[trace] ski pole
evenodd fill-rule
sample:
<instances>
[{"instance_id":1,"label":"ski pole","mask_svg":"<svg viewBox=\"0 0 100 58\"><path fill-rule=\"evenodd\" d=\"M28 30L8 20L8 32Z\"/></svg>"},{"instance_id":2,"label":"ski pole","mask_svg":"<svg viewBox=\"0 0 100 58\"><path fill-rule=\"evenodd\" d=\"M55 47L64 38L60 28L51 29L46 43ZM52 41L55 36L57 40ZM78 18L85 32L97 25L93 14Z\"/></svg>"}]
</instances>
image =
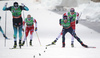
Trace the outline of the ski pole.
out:
<instances>
[{"instance_id":1,"label":"ski pole","mask_svg":"<svg viewBox=\"0 0 100 58\"><path fill-rule=\"evenodd\" d=\"M42 46L40 41L37 31L36 34L38 38L38 40L40 44L40 46Z\"/></svg>"},{"instance_id":2,"label":"ski pole","mask_svg":"<svg viewBox=\"0 0 100 58\"><path fill-rule=\"evenodd\" d=\"M6 28L7 20L6 22L7 18L7 11L5 11L5 35L6 37ZM6 38L5 38L5 42L4 46L6 47ZM6 6L7 8L7 4L6 2Z\"/></svg>"},{"instance_id":3,"label":"ski pole","mask_svg":"<svg viewBox=\"0 0 100 58\"><path fill-rule=\"evenodd\" d=\"M26 39L26 46L28 46L27 37ZM23 17L25 20L24 10L23 12ZM24 30L26 31L25 27ZM26 26L26 25L25 24L25 26Z\"/></svg>"}]
</instances>

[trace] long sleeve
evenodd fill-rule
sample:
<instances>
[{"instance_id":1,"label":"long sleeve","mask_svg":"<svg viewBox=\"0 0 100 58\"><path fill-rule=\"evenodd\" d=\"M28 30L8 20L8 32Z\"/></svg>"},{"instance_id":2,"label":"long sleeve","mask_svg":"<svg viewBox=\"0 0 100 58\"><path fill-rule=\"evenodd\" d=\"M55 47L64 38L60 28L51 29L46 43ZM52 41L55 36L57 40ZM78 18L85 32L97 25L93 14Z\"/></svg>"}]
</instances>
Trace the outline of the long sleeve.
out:
<instances>
[{"instance_id":1,"label":"long sleeve","mask_svg":"<svg viewBox=\"0 0 100 58\"><path fill-rule=\"evenodd\" d=\"M21 10L24 10L29 11L29 8L25 6L23 7L24 6L20 6Z\"/></svg>"},{"instance_id":2,"label":"long sleeve","mask_svg":"<svg viewBox=\"0 0 100 58\"><path fill-rule=\"evenodd\" d=\"M79 20L79 13L77 11L76 16L77 14L77 19L75 20Z\"/></svg>"},{"instance_id":3,"label":"long sleeve","mask_svg":"<svg viewBox=\"0 0 100 58\"><path fill-rule=\"evenodd\" d=\"M61 20L60 18L59 23L61 26Z\"/></svg>"},{"instance_id":4,"label":"long sleeve","mask_svg":"<svg viewBox=\"0 0 100 58\"><path fill-rule=\"evenodd\" d=\"M37 23L36 19L34 19L35 25L35 29L37 27Z\"/></svg>"},{"instance_id":5,"label":"long sleeve","mask_svg":"<svg viewBox=\"0 0 100 58\"><path fill-rule=\"evenodd\" d=\"M23 21L23 28L25 28L25 21Z\"/></svg>"},{"instance_id":6,"label":"long sleeve","mask_svg":"<svg viewBox=\"0 0 100 58\"><path fill-rule=\"evenodd\" d=\"M26 21L24 21L28 18L25 18L23 22L23 28L25 28L25 25Z\"/></svg>"},{"instance_id":7,"label":"long sleeve","mask_svg":"<svg viewBox=\"0 0 100 58\"><path fill-rule=\"evenodd\" d=\"M3 11L10 10L11 10L11 7L8 7L8 9L5 5L3 8Z\"/></svg>"},{"instance_id":8,"label":"long sleeve","mask_svg":"<svg viewBox=\"0 0 100 58\"><path fill-rule=\"evenodd\" d=\"M25 6L24 9L27 11L29 11L29 8Z\"/></svg>"}]
</instances>

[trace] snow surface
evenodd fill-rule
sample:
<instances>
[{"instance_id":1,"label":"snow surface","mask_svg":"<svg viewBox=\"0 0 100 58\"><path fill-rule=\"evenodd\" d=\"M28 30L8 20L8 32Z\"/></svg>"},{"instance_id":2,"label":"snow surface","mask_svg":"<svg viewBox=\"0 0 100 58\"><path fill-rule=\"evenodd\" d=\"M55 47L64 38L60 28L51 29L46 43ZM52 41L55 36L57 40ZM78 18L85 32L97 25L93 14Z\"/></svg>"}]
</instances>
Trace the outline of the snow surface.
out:
<instances>
[{"instance_id":1,"label":"snow surface","mask_svg":"<svg viewBox=\"0 0 100 58\"><path fill-rule=\"evenodd\" d=\"M99 46L100 42L99 42L100 40L100 33L96 32L91 29L87 28L87 27L80 24L79 24L75 27L77 28L76 31L77 34L81 39L84 43L90 46L95 46L96 48L92 49L94 48L86 48L82 47L75 39L75 47L73 48L72 49L70 45L71 43L71 36L68 32L68 34L66 34L66 47L64 48L62 48L62 43L61 45L62 39L60 38L56 44L56 45L48 47L46 48L48 49L45 49L45 45L49 44L50 43L57 37L60 32L62 28L63 27L59 26L59 19L62 18L62 15L57 14L53 12L49 11L48 10L44 8L44 6L38 3L30 3L30 4L25 2L24 4L29 7L30 10L28 11L24 11L25 15L26 18L27 14L30 14L37 20L38 24L38 34L42 45L41 47L38 41L38 39L35 32L34 31L33 43L33 47L29 46L29 38L30 38L28 35L28 46L26 46L26 43L22 49L20 49L10 50L9 48L13 46L13 31L12 22L12 17L10 11L7 12L7 36L12 39L12 40L8 40L6 41L7 43L5 48L4 45L4 38L1 33L0 31L0 58L34 58L33 56L35 55L35 58L96 58L100 58L100 44ZM4 28L5 26L5 13L2 9L6 1L0 1L1 6L0 9L0 16L2 16L1 22L3 30L6 28ZM8 1L8 6L12 5L13 1ZM41 56L39 56L39 53L41 53ZM43 52L46 51L45 53ZM21 3L20 1L19 3Z\"/></svg>"},{"instance_id":2,"label":"snow surface","mask_svg":"<svg viewBox=\"0 0 100 58\"><path fill-rule=\"evenodd\" d=\"M100 9L99 11L100 7L100 3L98 1L98 3L90 1L90 3L87 3L79 5L79 7L76 7L76 11L78 11L82 12L82 16L79 18L92 22L100 22Z\"/></svg>"}]
</instances>

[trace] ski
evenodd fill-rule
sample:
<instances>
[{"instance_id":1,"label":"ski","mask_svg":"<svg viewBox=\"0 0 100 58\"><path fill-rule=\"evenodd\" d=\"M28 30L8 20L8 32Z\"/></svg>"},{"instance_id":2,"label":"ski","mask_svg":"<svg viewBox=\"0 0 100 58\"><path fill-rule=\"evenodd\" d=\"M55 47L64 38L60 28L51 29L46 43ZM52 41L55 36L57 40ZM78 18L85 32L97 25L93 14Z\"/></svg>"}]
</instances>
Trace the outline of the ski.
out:
<instances>
[{"instance_id":1,"label":"ski","mask_svg":"<svg viewBox=\"0 0 100 58\"><path fill-rule=\"evenodd\" d=\"M95 48L97 47L89 46L86 48Z\"/></svg>"},{"instance_id":2,"label":"ski","mask_svg":"<svg viewBox=\"0 0 100 58\"><path fill-rule=\"evenodd\" d=\"M20 48L8 48L11 49L22 49Z\"/></svg>"},{"instance_id":3,"label":"ski","mask_svg":"<svg viewBox=\"0 0 100 58\"><path fill-rule=\"evenodd\" d=\"M49 45L45 45L48 46L55 45L57 44L47 44Z\"/></svg>"},{"instance_id":4,"label":"ski","mask_svg":"<svg viewBox=\"0 0 100 58\"><path fill-rule=\"evenodd\" d=\"M7 38L6 40L13 40L11 38Z\"/></svg>"}]
</instances>

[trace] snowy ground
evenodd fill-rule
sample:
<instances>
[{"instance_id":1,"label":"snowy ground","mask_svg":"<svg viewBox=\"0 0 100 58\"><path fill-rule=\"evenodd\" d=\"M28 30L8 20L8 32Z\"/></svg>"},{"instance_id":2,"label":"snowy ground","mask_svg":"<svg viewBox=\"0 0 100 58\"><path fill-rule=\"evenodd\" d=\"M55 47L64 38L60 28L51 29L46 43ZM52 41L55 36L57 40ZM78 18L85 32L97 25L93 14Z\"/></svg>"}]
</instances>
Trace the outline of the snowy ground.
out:
<instances>
[{"instance_id":1,"label":"snowy ground","mask_svg":"<svg viewBox=\"0 0 100 58\"><path fill-rule=\"evenodd\" d=\"M33 41L33 45L32 47L28 45L28 48L26 45L20 49L10 50L9 48L13 46L13 33L12 23L10 22L12 22L11 18L12 20L11 13L9 12L7 12L7 36L11 38L12 38L12 40L7 40L7 44L5 48L4 45L4 39L1 33L0 34L0 58L33 58L34 54L36 57L37 58L100 58L100 44L99 46L100 42L99 42L100 40L100 33L96 32L91 29L87 28L87 27L80 24L79 24L75 27L77 28L76 32L77 34L81 39L84 43L90 46L94 46L96 47L95 49L91 48L86 48L82 47L75 39L75 47L73 48L72 49L70 45L71 41L71 35L68 33L66 36L66 47L64 48L62 48L61 39L61 37L56 44L56 45L48 47L49 48L45 49L45 45L51 43L57 36L60 32L62 28L63 27L59 26L59 18L63 17L62 16L62 15L57 14L53 12L47 10L41 5L37 3L31 4L33 3L28 4L30 3L25 3L25 5L29 7L30 11L26 12L25 10L24 14L25 12L25 16L26 18L27 14L31 14L35 19L36 17L36 19L38 23L38 33L42 46L39 45L38 39L35 32L34 33ZM4 31L4 13L6 13L2 11L2 8L5 2L1 1L3 2L0 2L1 5L0 10L0 16L2 16L1 25ZM8 3L8 5L12 5L12 1ZM39 56L39 53L41 53L41 56ZM29 43L29 39L28 38L28 43ZM46 51L44 54L44 50ZM31 37L27 37L29 38Z\"/></svg>"}]
</instances>

